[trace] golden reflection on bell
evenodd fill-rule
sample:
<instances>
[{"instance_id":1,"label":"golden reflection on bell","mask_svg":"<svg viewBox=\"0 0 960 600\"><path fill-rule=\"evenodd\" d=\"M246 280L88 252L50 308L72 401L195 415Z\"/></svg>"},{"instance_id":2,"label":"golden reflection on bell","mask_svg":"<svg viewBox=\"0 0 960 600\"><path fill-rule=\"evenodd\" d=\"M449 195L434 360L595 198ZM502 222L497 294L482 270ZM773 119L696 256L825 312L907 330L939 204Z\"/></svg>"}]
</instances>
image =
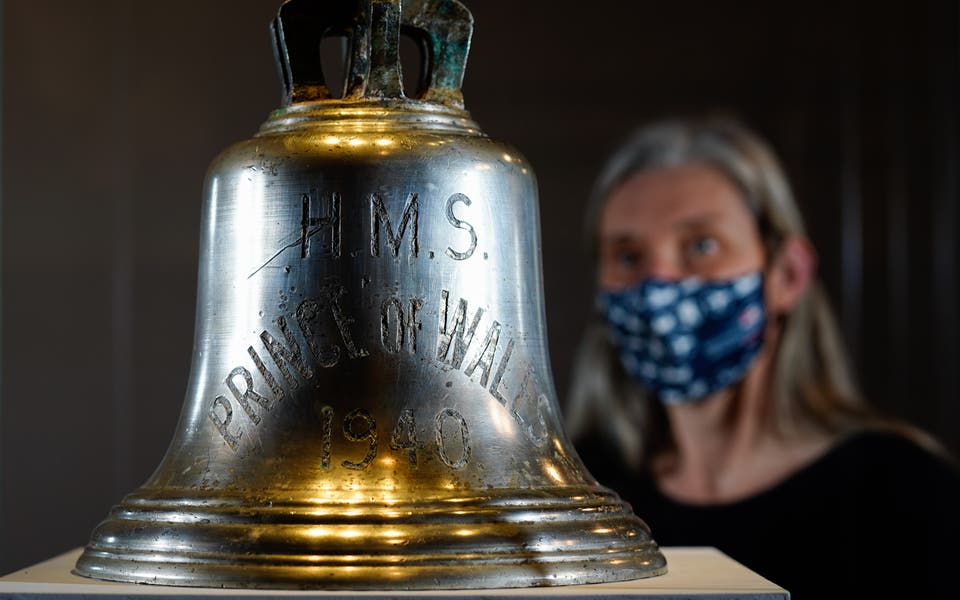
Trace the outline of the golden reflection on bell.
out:
<instances>
[{"instance_id":1,"label":"golden reflection on bell","mask_svg":"<svg viewBox=\"0 0 960 600\"><path fill-rule=\"evenodd\" d=\"M285 90L285 106L273 113L254 138L230 147L213 162L205 186L196 333L190 381L178 429L162 464L143 486L125 498L95 530L75 569L80 575L127 582L219 587L389 589L486 588L574 584L631 579L665 573L666 564L647 528L615 494L595 483L563 434L546 351L536 187L529 165L517 151L484 135L464 109L460 89L472 31L472 16L457 0L288 0L272 26ZM345 35L351 40L346 91L334 100L322 74L318 48L325 35ZM404 91L398 59L400 33L419 41L428 60L421 91Z\"/></svg>"}]
</instances>

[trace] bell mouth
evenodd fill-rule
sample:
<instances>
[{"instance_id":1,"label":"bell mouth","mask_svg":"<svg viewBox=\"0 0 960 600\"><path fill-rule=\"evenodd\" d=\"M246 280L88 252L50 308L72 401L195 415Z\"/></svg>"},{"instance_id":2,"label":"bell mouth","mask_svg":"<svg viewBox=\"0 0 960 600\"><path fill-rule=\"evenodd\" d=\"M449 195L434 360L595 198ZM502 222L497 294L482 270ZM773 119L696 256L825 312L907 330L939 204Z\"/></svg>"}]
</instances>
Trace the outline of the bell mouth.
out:
<instances>
[{"instance_id":1,"label":"bell mouth","mask_svg":"<svg viewBox=\"0 0 960 600\"><path fill-rule=\"evenodd\" d=\"M410 99L389 99L373 100L366 98L357 100L345 99L332 100L328 99L295 103L274 111L260 129L256 137L286 133L327 131L363 133L368 132L407 131L411 130L481 137L487 137L466 110L442 104Z\"/></svg>"},{"instance_id":2,"label":"bell mouth","mask_svg":"<svg viewBox=\"0 0 960 600\"><path fill-rule=\"evenodd\" d=\"M415 499L388 503L369 497L360 502L326 501L292 497L258 502L248 496L231 497L222 491L178 496L174 490L141 490L128 496L95 531L76 568L77 575L115 581L192 587L383 590L504 588L582 584L636 579L664 574L667 566L646 525L615 494L598 485L556 490L491 490L487 493L439 491Z\"/></svg>"}]
</instances>

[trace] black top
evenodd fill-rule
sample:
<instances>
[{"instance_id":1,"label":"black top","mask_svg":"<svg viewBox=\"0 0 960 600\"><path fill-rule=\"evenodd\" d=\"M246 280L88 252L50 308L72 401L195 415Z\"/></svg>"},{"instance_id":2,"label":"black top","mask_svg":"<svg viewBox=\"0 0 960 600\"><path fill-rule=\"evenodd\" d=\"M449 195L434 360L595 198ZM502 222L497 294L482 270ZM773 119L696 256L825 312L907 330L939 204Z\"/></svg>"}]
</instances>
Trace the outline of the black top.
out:
<instances>
[{"instance_id":1,"label":"black top","mask_svg":"<svg viewBox=\"0 0 960 600\"><path fill-rule=\"evenodd\" d=\"M693 505L673 500L660 492L649 474L630 472L609 448L593 440L577 446L589 469L601 483L616 490L651 527L654 538L661 546L714 546L761 575L790 591L793 598L960 598L960 475L953 467L902 436L880 432L862 432L840 441L826 454L766 491L736 502L710 505Z\"/></svg>"}]
</instances>

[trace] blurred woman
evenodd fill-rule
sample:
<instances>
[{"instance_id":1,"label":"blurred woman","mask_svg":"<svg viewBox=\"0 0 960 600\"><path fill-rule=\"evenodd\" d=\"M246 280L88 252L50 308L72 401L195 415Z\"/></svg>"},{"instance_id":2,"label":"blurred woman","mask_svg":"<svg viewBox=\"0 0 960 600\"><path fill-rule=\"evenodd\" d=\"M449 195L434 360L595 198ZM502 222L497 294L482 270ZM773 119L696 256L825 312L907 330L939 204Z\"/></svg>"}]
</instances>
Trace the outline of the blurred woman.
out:
<instances>
[{"instance_id":1,"label":"blurred woman","mask_svg":"<svg viewBox=\"0 0 960 600\"><path fill-rule=\"evenodd\" d=\"M640 129L612 156L596 184L587 218L597 265L597 319L587 332L578 355L567 413L568 427L591 473L621 494L649 524L661 545L714 545L799 597L874 597L902 593L960 597L946 589L947 567L958 558L960 478L929 437L904 425L880 418L859 396L829 306L816 277L817 258L783 172L766 143L738 124L730 121L670 121Z\"/></svg>"}]
</instances>

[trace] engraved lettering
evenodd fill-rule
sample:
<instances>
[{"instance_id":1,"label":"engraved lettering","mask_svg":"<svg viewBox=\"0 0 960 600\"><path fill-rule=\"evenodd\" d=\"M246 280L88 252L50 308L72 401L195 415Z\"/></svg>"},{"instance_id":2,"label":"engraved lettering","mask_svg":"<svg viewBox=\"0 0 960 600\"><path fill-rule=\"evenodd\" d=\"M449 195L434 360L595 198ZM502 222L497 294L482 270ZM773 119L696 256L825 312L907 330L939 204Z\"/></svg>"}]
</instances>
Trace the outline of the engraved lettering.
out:
<instances>
[{"instance_id":1,"label":"engraved lettering","mask_svg":"<svg viewBox=\"0 0 960 600\"><path fill-rule=\"evenodd\" d=\"M285 317L281 316L276 319L276 323L289 347L286 347L279 343L268 331L264 330L260 335L262 341L277 367L292 389L297 389L300 383L287 368L285 363L289 363L305 379L312 379L314 374L311 368L304 362L300 348L293 335L287 326Z\"/></svg>"},{"instance_id":2,"label":"engraved lettering","mask_svg":"<svg viewBox=\"0 0 960 600\"><path fill-rule=\"evenodd\" d=\"M520 390L514 399L512 411L515 419L522 428L529 440L536 446L542 446L547 440L548 432L544 417L549 408L549 401L545 395L537 392L536 375L532 367L528 367L521 382Z\"/></svg>"},{"instance_id":3,"label":"engraved lettering","mask_svg":"<svg viewBox=\"0 0 960 600\"><path fill-rule=\"evenodd\" d=\"M390 442L390 448L396 451L407 450L409 464L413 468L417 468L417 456L416 425L414 411L410 409L404 409L401 413L400 418L391 435Z\"/></svg>"},{"instance_id":4,"label":"engraved lettering","mask_svg":"<svg viewBox=\"0 0 960 600\"><path fill-rule=\"evenodd\" d=\"M416 354L418 341L418 333L422 328L422 323L418 319L419 312L424 304L424 300L419 298L411 298L409 304L409 309L406 321L408 342L408 349L411 354Z\"/></svg>"},{"instance_id":5,"label":"engraved lettering","mask_svg":"<svg viewBox=\"0 0 960 600\"><path fill-rule=\"evenodd\" d=\"M329 254L335 258L340 258L341 254L342 225L341 218L341 197L339 193L333 192L327 198L327 217L313 217L311 213L312 198L310 194L302 194L302 201L301 237L300 241L301 249L301 258L308 258L311 254L311 246L310 239L317 234L325 230L329 232L329 244L328 248Z\"/></svg>"},{"instance_id":6,"label":"engraved lettering","mask_svg":"<svg viewBox=\"0 0 960 600\"><path fill-rule=\"evenodd\" d=\"M285 391L276 379L273 374L269 371L261 358L254 348L251 345L248 349L248 354L263 377L277 400L282 400L285 396Z\"/></svg>"},{"instance_id":7,"label":"engraved lettering","mask_svg":"<svg viewBox=\"0 0 960 600\"><path fill-rule=\"evenodd\" d=\"M465 420L459 412L449 407L439 412L435 419L435 432L438 455L443 463L450 468L456 470L464 468L467 464L471 455L471 451L469 431ZM444 425L446 420L452 420L459 426L460 448L459 456L455 462L450 458L447 448L449 440L444 431Z\"/></svg>"},{"instance_id":8,"label":"engraved lettering","mask_svg":"<svg viewBox=\"0 0 960 600\"><path fill-rule=\"evenodd\" d=\"M371 256L380 257L380 235L381 223L386 232L386 243L394 257L398 257L401 243L404 234L409 224L411 231L410 251L413 257L417 257L419 252L419 237L418 224L419 202L417 193L409 194L399 226L395 236L392 223L382 198L376 192L370 195L371 235Z\"/></svg>"},{"instance_id":9,"label":"engraved lettering","mask_svg":"<svg viewBox=\"0 0 960 600\"><path fill-rule=\"evenodd\" d=\"M301 198L302 204L301 227L301 258L308 258L310 248L309 241L309 233L311 225L311 198L310 194L303 194Z\"/></svg>"},{"instance_id":10,"label":"engraved lettering","mask_svg":"<svg viewBox=\"0 0 960 600\"><path fill-rule=\"evenodd\" d=\"M251 403L255 403L266 410L272 410L274 405L274 401L263 396L256 392L253 388L253 379L251 373L246 369L242 367L237 367L231 371L225 381L226 385L244 410L252 422L257 425L261 422L261 418L254 410ZM241 392L235 381L237 377L241 377L245 385L245 389Z\"/></svg>"},{"instance_id":11,"label":"engraved lettering","mask_svg":"<svg viewBox=\"0 0 960 600\"><path fill-rule=\"evenodd\" d=\"M467 301L461 298L459 302L452 327L448 327L447 315L449 300L449 294L448 290L442 290L442 302L439 313L439 330L437 353L437 359L446 362L455 368L460 368L467 350L474 336L483 312L482 308L477 309L473 320L469 328L464 332L466 325ZM451 345L454 347L452 360L446 361Z\"/></svg>"},{"instance_id":12,"label":"engraved lettering","mask_svg":"<svg viewBox=\"0 0 960 600\"><path fill-rule=\"evenodd\" d=\"M401 301L394 297L389 297L382 302L381 309L381 340L385 350L390 353L396 353L400 351L403 345L404 337L406 326ZM390 326L390 318L391 308L395 314L394 327Z\"/></svg>"},{"instance_id":13,"label":"engraved lettering","mask_svg":"<svg viewBox=\"0 0 960 600\"><path fill-rule=\"evenodd\" d=\"M229 430L233 417L233 410L231 405L227 398L223 396L217 396L214 401L209 411L208 416L224 440L231 449L237 451L239 444L243 432L238 430L236 434L231 434ZM223 409L223 417L220 417L217 410L218 406Z\"/></svg>"},{"instance_id":14,"label":"engraved lettering","mask_svg":"<svg viewBox=\"0 0 960 600\"><path fill-rule=\"evenodd\" d=\"M549 409L549 401L544 393L535 396L523 395L517 399L518 403L514 413L515 417L522 426L527 437L535 446L540 447L546 442L549 434L544 416ZM527 415L522 417L521 411Z\"/></svg>"},{"instance_id":15,"label":"engraved lettering","mask_svg":"<svg viewBox=\"0 0 960 600\"><path fill-rule=\"evenodd\" d=\"M330 255L340 259L342 242L341 196L337 193L331 193L327 205L329 214L325 217L313 217L311 209L312 198L310 194L303 194L300 199L302 207L300 228L299 235L296 235L293 241L284 245L249 275L248 279L253 277L268 266L290 248L300 247L300 259L307 259L311 254L311 238L324 231L329 231L329 244L327 249Z\"/></svg>"},{"instance_id":16,"label":"engraved lettering","mask_svg":"<svg viewBox=\"0 0 960 600\"><path fill-rule=\"evenodd\" d=\"M345 460L341 463L344 467L354 470L365 470L377 455L377 436L376 421L366 409L354 409L344 417L343 428L343 434L346 439L352 442L368 441L368 448L365 457L358 463ZM354 427L356 421L361 421L365 428L358 432Z\"/></svg>"},{"instance_id":17,"label":"engraved lettering","mask_svg":"<svg viewBox=\"0 0 960 600\"><path fill-rule=\"evenodd\" d=\"M384 348L387 352L394 354L400 351L405 344L410 354L417 354L418 331L422 329L422 323L418 319L420 310L425 302L421 299L415 298L410 299L408 312L404 314L402 301L395 297L388 297L381 303L381 341Z\"/></svg>"},{"instance_id":18,"label":"engraved lettering","mask_svg":"<svg viewBox=\"0 0 960 600\"><path fill-rule=\"evenodd\" d=\"M321 467L324 469L330 469L331 465L333 421L334 411L332 407L326 405L322 405L318 402L313 405L321 421Z\"/></svg>"},{"instance_id":19,"label":"engraved lettering","mask_svg":"<svg viewBox=\"0 0 960 600\"><path fill-rule=\"evenodd\" d=\"M321 304L315 299L311 298L303 301L298 307L296 312L298 325L307 343L309 349L318 367L323 368L332 368L339 362L340 354L340 347L334 344L326 347L320 347L316 340L321 337L326 337L317 330L319 318L321 313Z\"/></svg>"},{"instance_id":20,"label":"engraved lettering","mask_svg":"<svg viewBox=\"0 0 960 600\"><path fill-rule=\"evenodd\" d=\"M461 220L455 216L453 208L455 204L462 203L469 207L472 203L471 199L462 193L455 193L447 200L446 207L446 216L449 223L458 229L464 230L468 232L471 240L469 248L463 252L456 251L451 247L446 248L446 254L455 260L461 261L469 259L474 253L477 247L478 239L475 229L471 224Z\"/></svg>"},{"instance_id":21,"label":"engraved lettering","mask_svg":"<svg viewBox=\"0 0 960 600\"><path fill-rule=\"evenodd\" d=\"M351 317L347 316L341 305L341 299L346 293L346 289L342 286L335 286L330 293L331 309L343 342L347 349L348 355L354 359L370 355L366 349L358 347L354 341L349 326L356 321Z\"/></svg>"},{"instance_id":22,"label":"engraved lettering","mask_svg":"<svg viewBox=\"0 0 960 600\"><path fill-rule=\"evenodd\" d=\"M482 374L480 380L480 384L486 388L493 366L494 357L499 339L501 328L500 322L494 321L484 340L483 345L480 351L471 363L469 363L464 372L470 378L474 372L478 367L482 369Z\"/></svg>"},{"instance_id":23,"label":"engraved lettering","mask_svg":"<svg viewBox=\"0 0 960 600\"><path fill-rule=\"evenodd\" d=\"M501 391L500 385L512 355L515 343L512 337L508 343L505 351L500 361L499 365L490 385L490 392L499 403L505 407L508 402L506 398Z\"/></svg>"}]
</instances>

